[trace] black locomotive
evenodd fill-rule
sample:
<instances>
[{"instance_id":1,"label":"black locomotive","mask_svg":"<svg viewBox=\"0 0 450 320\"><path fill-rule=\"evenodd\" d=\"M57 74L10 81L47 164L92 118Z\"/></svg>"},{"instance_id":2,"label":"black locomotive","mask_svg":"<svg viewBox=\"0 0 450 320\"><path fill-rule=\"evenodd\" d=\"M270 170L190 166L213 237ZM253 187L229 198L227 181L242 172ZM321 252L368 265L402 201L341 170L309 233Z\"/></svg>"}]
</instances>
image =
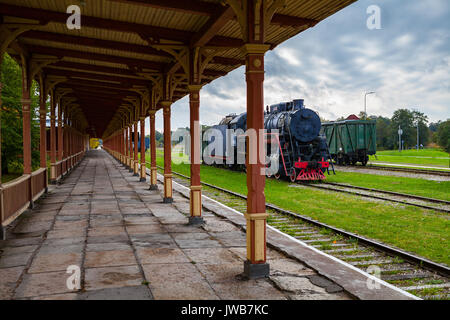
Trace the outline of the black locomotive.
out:
<instances>
[{"instance_id":1,"label":"black locomotive","mask_svg":"<svg viewBox=\"0 0 450 320\"><path fill-rule=\"evenodd\" d=\"M284 102L267 107L264 121L266 148L266 160L267 164L266 173L268 177L273 176L278 179L282 177L288 178L293 182L299 180L325 180L324 172L329 168L329 155L327 143L325 137L320 135L321 121L316 112L304 107L303 98L289 102ZM247 113L238 114L231 114L225 117L218 125L212 126L213 131L206 131L204 139L206 143L204 149L215 144L211 143L219 137L223 143L217 143L215 148L203 153L205 161L205 154L209 154L209 158L205 162L209 164L222 164L235 169L245 169L245 160L246 152L245 135L247 123Z\"/></svg>"}]
</instances>

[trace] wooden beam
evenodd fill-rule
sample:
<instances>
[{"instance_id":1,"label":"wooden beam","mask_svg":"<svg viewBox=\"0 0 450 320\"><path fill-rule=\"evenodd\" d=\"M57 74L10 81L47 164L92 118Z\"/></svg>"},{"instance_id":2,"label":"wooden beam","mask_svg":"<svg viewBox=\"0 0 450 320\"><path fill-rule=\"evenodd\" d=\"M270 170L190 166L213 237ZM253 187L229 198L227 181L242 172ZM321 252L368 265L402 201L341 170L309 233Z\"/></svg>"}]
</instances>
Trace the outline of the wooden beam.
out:
<instances>
[{"instance_id":1,"label":"wooden beam","mask_svg":"<svg viewBox=\"0 0 450 320\"><path fill-rule=\"evenodd\" d=\"M45 73L50 75L65 76L72 78L85 78L94 80L111 82L120 83L128 83L134 85L147 86L151 84L148 80L128 78L119 76L118 75L114 76L105 75L92 73L88 71L76 71L68 70L56 69L52 67L45 67L44 70Z\"/></svg>"},{"instance_id":2,"label":"wooden beam","mask_svg":"<svg viewBox=\"0 0 450 320\"><path fill-rule=\"evenodd\" d=\"M235 15L234 11L231 7L227 6L222 8L218 13L210 18L207 23L203 25L203 26L192 38L190 42L191 48L205 46L222 28L229 20L233 19Z\"/></svg>"},{"instance_id":3,"label":"wooden beam","mask_svg":"<svg viewBox=\"0 0 450 320\"><path fill-rule=\"evenodd\" d=\"M279 14L274 14L271 21L271 24L278 25L285 27L300 27L305 26L312 27L316 25L319 21L317 20L299 17L285 15Z\"/></svg>"},{"instance_id":4,"label":"wooden beam","mask_svg":"<svg viewBox=\"0 0 450 320\"><path fill-rule=\"evenodd\" d=\"M163 51L155 49L149 46L140 45L127 43L116 41L105 40L94 38L55 33L31 30L20 35L21 38L43 40L62 43L69 44L71 43L83 46L116 50L121 51L158 56L162 56L171 58L170 54Z\"/></svg>"},{"instance_id":5,"label":"wooden beam","mask_svg":"<svg viewBox=\"0 0 450 320\"><path fill-rule=\"evenodd\" d=\"M245 64L245 60L236 59L232 58L223 57L219 56L217 56L213 58L210 63L217 64L233 66L237 65L241 65Z\"/></svg>"},{"instance_id":6,"label":"wooden beam","mask_svg":"<svg viewBox=\"0 0 450 320\"><path fill-rule=\"evenodd\" d=\"M114 75L131 76L136 77L135 73L128 69L124 69L108 67L89 64L85 64L72 62L68 61L59 61L47 66L49 67L64 68L68 69L72 69L82 71L89 71L110 74Z\"/></svg>"},{"instance_id":7,"label":"wooden beam","mask_svg":"<svg viewBox=\"0 0 450 320\"><path fill-rule=\"evenodd\" d=\"M124 57L86 52L52 47L48 47L32 45L27 46L30 52L35 53L50 55L58 57L73 57L90 61L94 60L122 64L131 67L136 67L141 68L143 67L154 70L159 71L163 70L164 64L162 64L150 61Z\"/></svg>"},{"instance_id":8,"label":"wooden beam","mask_svg":"<svg viewBox=\"0 0 450 320\"><path fill-rule=\"evenodd\" d=\"M110 89L120 91L129 91L130 93L131 86L129 85L121 85L108 83L104 83L96 81L84 80L72 79L70 79L64 82L64 83L68 85L78 86L83 87L97 88Z\"/></svg>"},{"instance_id":9,"label":"wooden beam","mask_svg":"<svg viewBox=\"0 0 450 320\"><path fill-rule=\"evenodd\" d=\"M192 14L206 16L210 16L214 14L217 10L218 6L213 3L191 0L187 1L183 0L110 0L108 1L134 5L138 5L150 7L159 9L176 11L179 12Z\"/></svg>"}]
</instances>

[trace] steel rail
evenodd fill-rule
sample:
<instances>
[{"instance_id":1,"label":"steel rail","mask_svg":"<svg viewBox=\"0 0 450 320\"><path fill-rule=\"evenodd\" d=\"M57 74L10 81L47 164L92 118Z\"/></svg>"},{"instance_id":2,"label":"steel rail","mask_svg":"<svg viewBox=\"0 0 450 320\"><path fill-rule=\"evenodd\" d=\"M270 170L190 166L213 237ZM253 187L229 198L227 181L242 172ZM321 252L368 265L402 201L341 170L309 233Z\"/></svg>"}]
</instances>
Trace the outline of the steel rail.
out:
<instances>
[{"instance_id":1,"label":"steel rail","mask_svg":"<svg viewBox=\"0 0 450 320\"><path fill-rule=\"evenodd\" d=\"M326 184L342 187L345 187L357 189L365 191L377 192L397 196L401 196L407 198L415 199L428 202L437 203L448 205L450 205L450 201L433 198L430 198L421 196L402 193L392 191L376 189L374 188L370 188L358 186L348 185L339 183L335 183L324 181L326 182L322 182Z\"/></svg>"},{"instance_id":2,"label":"steel rail","mask_svg":"<svg viewBox=\"0 0 450 320\"><path fill-rule=\"evenodd\" d=\"M448 277L450 276L450 267L435 262L397 248L391 247L383 243L370 239L361 236L329 225L318 221L311 218L279 207L269 203L266 203L266 207L277 212L297 218L316 226L328 229L340 235L358 240L358 242L363 243L391 256L398 256L411 263L419 265L421 267ZM234 196L246 200L246 196L205 182L201 182L203 185ZM186 179L190 180L190 177L177 172L172 171L172 173ZM160 166L156 166L160 169L164 168Z\"/></svg>"},{"instance_id":3,"label":"steel rail","mask_svg":"<svg viewBox=\"0 0 450 320\"><path fill-rule=\"evenodd\" d=\"M303 186L307 187L316 188L322 190L331 191L349 194L368 198L381 200L391 202L414 206L419 207L424 209L433 210L446 213L450 213L450 210L419 204L400 200L384 198L385 197L379 196L359 193L355 191L345 190L317 185L311 184L303 184ZM346 188L354 188L351 186L345 186ZM379 192L383 193L385 192L381 191ZM353 189L357 189L359 188L355 188ZM342 187L344 187L344 186L343 184Z\"/></svg>"},{"instance_id":4,"label":"steel rail","mask_svg":"<svg viewBox=\"0 0 450 320\"><path fill-rule=\"evenodd\" d=\"M405 168L399 167L381 166L377 165L357 166L358 165L350 166L340 166L336 164L334 165L337 167L358 168L365 170L371 169L385 171L392 171L405 172L412 173L429 175L446 176L450 176L450 172L435 170L432 169L428 170L423 169Z\"/></svg>"}]
</instances>

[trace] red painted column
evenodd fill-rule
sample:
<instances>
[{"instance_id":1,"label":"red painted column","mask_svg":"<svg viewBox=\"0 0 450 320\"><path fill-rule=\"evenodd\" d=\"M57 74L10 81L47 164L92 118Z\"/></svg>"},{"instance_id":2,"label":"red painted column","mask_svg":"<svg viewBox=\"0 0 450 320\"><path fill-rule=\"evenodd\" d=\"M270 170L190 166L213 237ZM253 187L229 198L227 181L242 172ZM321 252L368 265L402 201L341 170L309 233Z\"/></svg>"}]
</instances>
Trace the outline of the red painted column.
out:
<instances>
[{"instance_id":1,"label":"red painted column","mask_svg":"<svg viewBox=\"0 0 450 320\"><path fill-rule=\"evenodd\" d=\"M60 161L63 159L63 139L62 120L62 114L61 101L59 101L58 108L58 120L57 118L58 124L58 145L57 160Z\"/></svg>"},{"instance_id":2,"label":"red painted column","mask_svg":"<svg viewBox=\"0 0 450 320\"><path fill-rule=\"evenodd\" d=\"M23 67L22 74L23 89L22 90L22 107L23 129L23 167L24 165L23 174L31 174L32 170L31 159L31 113L30 106L31 108L30 91L30 87L31 81L29 81L26 69L26 67Z\"/></svg>"},{"instance_id":3,"label":"red painted column","mask_svg":"<svg viewBox=\"0 0 450 320\"><path fill-rule=\"evenodd\" d=\"M247 225L247 260L244 266L244 274L263 274L268 275L269 267L266 263L266 220L267 216L265 204L265 196L264 192L265 184L265 170L264 159L260 155L261 149L264 148L263 135L260 131L264 129L264 97L263 92L264 70L264 53L269 49L269 45L257 44L245 44L244 49L246 56L247 109L247 131L254 131L253 138L248 138L247 153L247 186L248 190L247 201L247 211L246 215ZM255 267L256 264L262 264L258 267Z\"/></svg>"},{"instance_id":4,"label":"red painted column","mask_svg":"<svg viewBox=\"0 0 450 320\"><path fill-rule=\"evenodd\" d=\"M146 181L146 168L145 147L145 117L141 117L140 120L140 133L141 137L140 146L140 163L141 167L140 172L140 181L142 182Z\"/></svg>"},{"instance_id":5,"label":"red painted column","mask_svg":"<svg viewBox=\"0 0 450 320\"><path fill-rule=\"evenodd\" d=\"M190 218L189 220L190 224L200 224L204 222L201 216L202 203L200 171L200 140L199 114L200 100L200 93L201 85L189 85L190 116L190 163L191 161L190 168L191 177L190 184Z\"/></svg>"},{"instance_id":6,"label":"red painted column","mask_svg":"<svg viewBox=\"0 0 450 320\"><path fill-rule=\"evenodd\" d=\"M134 176L139 176L139 169L138 150L138 124L137 120L134 124L134 141L133 145L134 151L134 157L133 168Z\"/></svg>"},{"instance_id":7,"label":"red painted column","mask_svg":"<svg viewBox=\"0 0 450 320\"><path fill-rule=\"evenodd\" d=\"M122 127L121 132L121 151L120 149L121 155L121 163L124 164L125 162L126 151L125 150L125 131Z\"/></svg>"},{"instance_id":8,"label":"red painted column","mask_svg":"<svg viewBox=\"0 0 450 320\"><path fill-rule=\"evenodd\" d=\"M157 182L157 176L156 155L156 138L155 117L155 110L150 110L150 146L151 162L151 166L150 170L151 174L150 179L150 190L156 190L158 189Z\"/></svg>"},{"instance_id":9,"label":"red painted column","mask_svg":"<svg viewBox=\"0 0 450 320\"><path fill-rule=\"evenodd\" d=\"M172 190L172 182L171 159L171 112L170 108L172 103L169 101L164 101L160 103L163 107L164 129L164 196L163 203L173 203Z\"/></svg>"},{"instance_id":10,"label":"red painted column","mask_svg":"<svg viewBox=\"0 0 450 320\"><path fill-rule=\"evenodd\" d=\"M132 124L130 124L129 129L129 134L128 145L129 159L128 163L129 171L132 172L133 170L133 157L132 140Z\"/></svg>"},{"instance_id":11,"label":"red painted column","mask_svg":"<svg viewBox=\"0 0 450 320\"><path fill-rule=\"evenodd\" d=\"M50 158L51 166L50 179L52 184L56 183L58 177L56 175L56 129L55 125L56 117L55 113L56 111L56 103L54 95L54 91L53 89L50 95L50 125L51 123L50 130Z\"/></svg>"},{"instance_id":12,"label":"red painted column","mask_svg":"<svg viewBox=\"0 0 450 320\"><path fill-rule=\"evenodd\" d=\"M47 168L47 152L46 129L46 114L47 116L46 100L44 84L44 81L40 81L40 107L39 111L40 117L40 167L43 168Z\"/></svg>"},{"instance_id":13,"label":"red painted column","mask_svg":"<svg viewBox=\"0 0 450 320\"><path fill-rule=\"evenodd\" d=\"M46 106L45 85L43 80L41 77L40 86L40 106L39 110L40 126L40 167L45 169L45 192L48 193L48 181L47 162L47 158L46 123L46 118L47 110Z\"/></svg>"},{"instance_id":14,"label":"red painted column","mask_svg":"<svg viewBox=\"0 0 450 320\"><path fill-rule=\"evenodd\" d=\"M124 143L125 153L125 166L128 167L129 163L129 158L128 141L128 129L127 127L123 130L125 130L125 139Z\"/></svg>"}]
</instances>

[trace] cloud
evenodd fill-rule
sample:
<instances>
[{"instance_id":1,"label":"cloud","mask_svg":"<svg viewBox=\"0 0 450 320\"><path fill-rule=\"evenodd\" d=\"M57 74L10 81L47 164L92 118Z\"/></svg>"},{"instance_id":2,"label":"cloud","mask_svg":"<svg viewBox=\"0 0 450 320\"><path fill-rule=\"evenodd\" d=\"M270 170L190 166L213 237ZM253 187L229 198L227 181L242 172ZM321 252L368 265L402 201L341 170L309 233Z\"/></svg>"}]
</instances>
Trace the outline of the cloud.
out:
<instances>
[{"instance_id":1,"label":"cloud","mask_svg":"<svg viewBox=\"0 0 450 320\"><path fill-rule=\"evenodd\" d=\"M431 121L450 118L450 23L450 2L446 0L398 0L394 1L360 0L311 28L288 40L266 54L265 64L264 101L266 105L304 97L306 105L319 112L323 118L333 119L362 111L364 107L364 93L369 90L377 93L367 97L367 109L369 114L376 114L390 117L396 108L416 108L428 115ZM219 122L226 114L244 112L246 107L245 67L240 67L203 88L201 92L201 122L209 125ZM187 97L173 104L172 115L172 128L189 126L189 102ZM373 4L380 6L382 30L370 30L366 28L367 7ZM162 130L162 115L157 115L157 129Z\"/></svg>"}]
</instances>

